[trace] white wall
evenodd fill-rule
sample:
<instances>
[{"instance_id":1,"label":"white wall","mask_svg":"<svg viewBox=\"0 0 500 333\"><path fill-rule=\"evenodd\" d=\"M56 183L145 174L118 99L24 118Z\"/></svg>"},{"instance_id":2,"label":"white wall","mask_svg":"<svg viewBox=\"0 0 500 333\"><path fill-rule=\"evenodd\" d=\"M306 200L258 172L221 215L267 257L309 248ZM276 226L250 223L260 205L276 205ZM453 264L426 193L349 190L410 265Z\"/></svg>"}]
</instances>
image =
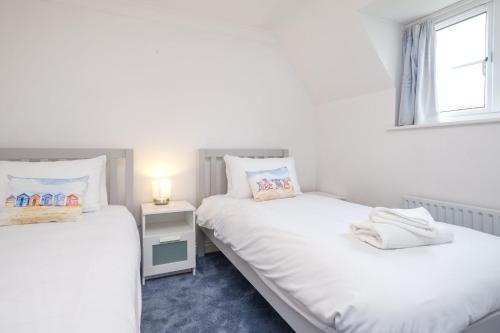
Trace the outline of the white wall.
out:
<instances>
[{"instance_id":1,"label":"white wall","mask_svg":"<svg viewBox=\"0 0 500 333\"><path fill-rule=\"evenodd\" d=\"M408 194L500 209L500 124L491 124L396 131L387 131L393 126L394 116L394 90L385 91L342 100L323 105L318 110L319 124L321 124L319 139L319 159L318 186L320 190L344 194L353 201L374 206L401 206L403 195Z\"/></svg>"},{"instance_id":2,"label":"white wall","mask_svg":"<svg viewBox=\"0 0 500 333\"><path fill-rule=\"evenodd\" d=\"M135 149L136 185L136 202L151 201L150 181L152 176L164 174L173 178L173 199L187 199L194 203L196 182L196 150L200 148L289 148L297 160L300 180L305 189L313 189L316 181L316 158L313 116L314 109L304 87L271 36L259 31L247 31L243 29L172 23L153 16L137 15L132 11L92 8L59 1L3 0L0 5L0 147L129 147Z\"/></svg>"}]
</instances>

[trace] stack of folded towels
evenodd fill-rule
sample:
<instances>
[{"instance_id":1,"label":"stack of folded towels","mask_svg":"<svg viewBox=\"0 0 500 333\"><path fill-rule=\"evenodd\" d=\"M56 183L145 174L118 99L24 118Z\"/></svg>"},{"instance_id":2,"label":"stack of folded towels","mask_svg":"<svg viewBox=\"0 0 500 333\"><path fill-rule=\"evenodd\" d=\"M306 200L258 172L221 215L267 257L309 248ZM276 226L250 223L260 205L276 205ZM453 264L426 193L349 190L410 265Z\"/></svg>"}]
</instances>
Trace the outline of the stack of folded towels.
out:
<instances>
[{"instance_id":1,"label":"stack of folded towels","mask_svg":"<svg viewBox=\"0 0 500 333\"><path fill-rule=\"evenodd\" d=\"M438 225L428 211L422 207L414 209L393 209L378 207L373 209L369 215L369 221L360 223L351 224L351 230L355 237L362 241L381 249L397 249L439 244L448 243L453 241L453 233L449 230Z\"/></svg>"}]
</instances>

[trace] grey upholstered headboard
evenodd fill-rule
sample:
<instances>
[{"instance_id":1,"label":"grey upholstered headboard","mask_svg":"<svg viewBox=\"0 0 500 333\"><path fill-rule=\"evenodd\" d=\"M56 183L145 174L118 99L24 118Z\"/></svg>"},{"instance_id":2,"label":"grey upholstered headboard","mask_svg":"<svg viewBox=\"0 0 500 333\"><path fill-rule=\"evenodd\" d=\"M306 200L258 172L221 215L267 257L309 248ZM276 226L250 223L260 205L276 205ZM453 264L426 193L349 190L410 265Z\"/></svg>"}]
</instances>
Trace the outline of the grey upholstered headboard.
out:
<instances>
[{"instance_id":1,"label":"grey upholstered headboard","mask_svg":"<svg viewBox=\"0 0 500 333\"><path fill-rule=\"evenodd\" d=\"M225 164L223 159L224 155L228 155L252 158L266 158L275 157L279 158L288 156L288 149L201 149L198 153L198 177L197 182L198 186L197 193L197 205L201 204L202 200L207 197L218 194L222 194L227 192L227 180L225 170Z\"/></svg>"},{"instance_id":2,"label":"grey upholstered headboard","mask_svg":"<svg viewBox=\"0 0 500 333\"><path fill-rule=\"evenodd\" d=\"M37 161L47 161L70 160L92 158L103 155L107 156L106 182L108 193L108 199L110 204L116 204L125 205L130 212L134 213L133 198L133 149L66 149L8 148L0 148L0 160Z\"/></svg>"}]
</instances>

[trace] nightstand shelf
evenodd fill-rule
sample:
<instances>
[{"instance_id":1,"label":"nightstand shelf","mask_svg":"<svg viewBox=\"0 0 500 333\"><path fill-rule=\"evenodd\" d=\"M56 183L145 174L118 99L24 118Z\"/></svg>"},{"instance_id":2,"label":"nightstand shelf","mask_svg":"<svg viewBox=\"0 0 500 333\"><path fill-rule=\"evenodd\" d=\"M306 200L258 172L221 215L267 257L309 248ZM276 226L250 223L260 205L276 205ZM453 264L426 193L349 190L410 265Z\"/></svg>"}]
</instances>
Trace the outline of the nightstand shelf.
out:
<instances>
[{"instance_id":1,"label":"nightstand shelf","mask_svg":"<svg viewBox=\"0 0 500 333\"><path fill-rule=\"evenodd\" d=\"M186 233L192 231L192 227L183 221L168 221L167 223L159 222L147 222L144 237L162 236L166 234Z\"/></svg>"},{"instance_id":2,"label":"nightstand shelf","mask_svg":"<svg viewBox=\"0 0 500 333\"><path fill-rule=\"evenodd\" d=\"M191 204L181 201L173 201L165 206L157 206L153 204L142 204L142 236L143 258L142 262L143 278L143 283L145 283L145 279L190 270L195 274L195 209Z\"/></svg>"}]
</instances>

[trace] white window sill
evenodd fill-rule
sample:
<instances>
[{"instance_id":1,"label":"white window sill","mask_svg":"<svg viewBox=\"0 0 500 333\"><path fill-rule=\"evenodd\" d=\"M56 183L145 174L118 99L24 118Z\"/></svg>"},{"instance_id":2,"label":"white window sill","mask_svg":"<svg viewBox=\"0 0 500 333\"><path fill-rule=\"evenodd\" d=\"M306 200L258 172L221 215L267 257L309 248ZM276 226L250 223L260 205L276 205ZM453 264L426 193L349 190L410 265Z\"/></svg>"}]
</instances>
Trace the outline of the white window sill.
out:
<instances>
[{"instance_id":1,"label":"white window sill","mask_svg":"<svg viewBox=\"0 0 500 333\"><path fill-rule=\"evenodd\" d=\"M450 127L474 125L489 124L496 123L500 123L500 116L496 116L498 117L484 118L486 119L465 120L450 121L437 123L433 123L414 125L401 126L397 127L392 127L387 130L391 132L396 131L400 131L416 129L434 128L445 127Z\"/></svg>"}]
</instances>

